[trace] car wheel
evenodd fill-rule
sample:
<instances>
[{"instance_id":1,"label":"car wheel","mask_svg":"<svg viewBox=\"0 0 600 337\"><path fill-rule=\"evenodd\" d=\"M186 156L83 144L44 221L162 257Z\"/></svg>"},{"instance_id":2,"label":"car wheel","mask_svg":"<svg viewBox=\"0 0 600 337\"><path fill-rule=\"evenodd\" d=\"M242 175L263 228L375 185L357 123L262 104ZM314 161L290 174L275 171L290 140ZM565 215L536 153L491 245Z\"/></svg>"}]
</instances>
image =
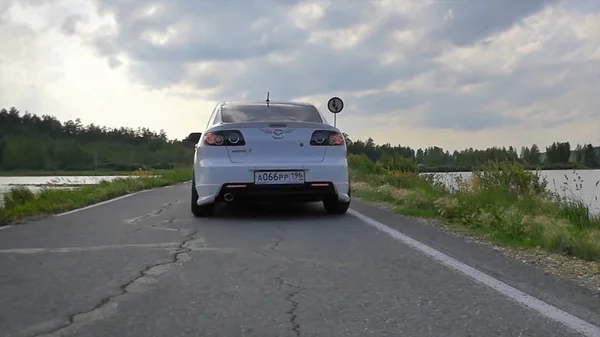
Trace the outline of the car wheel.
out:
<instances>
[{"instance_id":1,"label":"car wheel","mask_svg":"<svg viewBox=\"0 0 600 337\"><path fill-rule=\"evenodd\" d=\"M345 202L341 202L336 199L332 199L328 200L323 200L324 207L327 213L330 214L338 215L345 214L348 210L350 206L351 201ZM349 190L348 194L351 198L351 190Z\"/></svg>"},{"instance_id":2,"label":"car wheel","mask_svg":"<svg viewBox=\"0 0 600 337\"><path fill-rule=\"evenodd\" d=\"M195 180L193 178L192 182L191 201L191 210L192 214L196 217L205 217L213 215L214 209L214 205L213 203L205 205L197 205L198 195L195 184Z\"/></svg>"}]
</instances>

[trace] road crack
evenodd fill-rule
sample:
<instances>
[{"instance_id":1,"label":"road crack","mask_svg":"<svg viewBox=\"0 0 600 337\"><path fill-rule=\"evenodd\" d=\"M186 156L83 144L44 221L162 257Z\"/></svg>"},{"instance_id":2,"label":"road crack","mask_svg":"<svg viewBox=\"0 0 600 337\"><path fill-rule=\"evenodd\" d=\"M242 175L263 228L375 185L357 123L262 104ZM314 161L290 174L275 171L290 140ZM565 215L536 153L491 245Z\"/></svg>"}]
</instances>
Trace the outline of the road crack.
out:
<instances>
[{"instance_id":1,"label":"road crack","mask_svg":"<svg viewBox=\"0 0 600 337\"><path fill-rule=\"evenodd\" d=\"M277 227L281 233L280 234L280 235L274 238L274 241L264 245L259 249L257 250L253 250L254 253L267 257L270 257L272 252L275 252L280 245L285 240L284 236L285 232L281 225L278 225Z\"/></svg>"},{"instance_id":2,"label":"road crack","mask_svg":"<svg viewBox=\"0 0 600 337\"><path fill-rule=\"evenodd\" d=\"M300 303L296 298L304 289L303 287L287 282L284 278L283 270L279 270L275 279L276 282L286 289L286 293L285 300L289 303L290 307L286 312L291 326L290 330L294 332L296 336L301 336L301 329L296 312ZM281 225L278 225L281 235L274 240L268 250L269 253L259 251L258 253L264 256L270 256L270 253L277 251L281 243L285 241L285 231ZM278 268L276 264L273 268L274 269Z\"/></svg>"},{"instance_id":3,"label":"road crack","mask_svg":"<svg viewBox=\"0 0 600 337\"><path fill-rule=\"evenodd\" d=\"M275 251L279 245L283 240L278 238L274 241L274 242L272 246L270 247L270 251Z\"/></svg>"},{"instance_id":4,"label":"road crack","mask_svg":"<svg viewBox=\"0 0 600 337\"><path fill-rule=\"evenodd\" d=\"M285 231L281 225L277 225L278 230L279 230L281 235L278 237L276 237L269 250L270 251L275 251L284 240L284 237Z\"/></svg>"},{"instance_id":5,"label":"road crack","mask_svg":"<svg viewBox=\"0 0 600 337\"><path fill-rule=\"evenodd\" d=\"M286 311L287 316L288 315L291 326L291 330L297 335L295 336L301 336L301 329L296 312L299 306L299 301L295 299L304 289L303 287L290 283L284 280L283 272L280 272L278 276L275 279L278 283L288 289L286 296L286 301L290 303L290 309Z\"/></svg>"},{"instance_id":6,"label":"road crack","mask_svg":"<svg viewBox=\"0 0 600 337\"><path fill-rule=\"evenodd\" d=\"M168 260L148 265L143 269L139 271L135 277L118 286L117 293L103 298L95 305L90 309L72 314L67 317L66 323L45 332L35 334L31 337L47 337L62 336L69 333L80 325L104 318L117 308L119 298L137 290L143 289L144 285L155 282L155 277L167 271L169 267L182 264L192 258L188 255L193 249L193 247L188 247L188 243L193 243L194 236L198 231L192 231L185 236L185 238L172 253L172 258Z\"/></svg>"},{"instance_id":7,"label":"road crack","mask_svg":"<svg viewBox=\"0 0 600 337\"><path fill-rule=\"evenodd\" d=\"M138 223L145 220L149 218L156 217L160 215L165 211L171 209L172 206L180 202L178 201L180 200L175 200L173 201L165 204L160 208L157 210L147 214L131 219L125 220L126 223L133 224Z\"/></svg>"}]
</instances>

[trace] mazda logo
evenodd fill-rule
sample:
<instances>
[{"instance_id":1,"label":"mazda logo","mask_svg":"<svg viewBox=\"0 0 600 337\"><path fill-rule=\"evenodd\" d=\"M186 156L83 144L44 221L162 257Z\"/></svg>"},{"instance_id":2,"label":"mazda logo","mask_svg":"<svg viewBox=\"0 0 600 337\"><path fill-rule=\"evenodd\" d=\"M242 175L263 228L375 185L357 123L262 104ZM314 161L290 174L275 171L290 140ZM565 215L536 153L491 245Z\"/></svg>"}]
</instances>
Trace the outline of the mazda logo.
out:
<instances>
[{"instance_id":1,"label":"mazda logo","mask_svg":"<svg viewBox=\"0 0 600 337\"><path fill-rule=\"evenodd\" d=\"M276 139L280 139L284 137L284 133L283 130L279 129L275 129L272 134L272 137Z\"/></svg>"}]
</instances>

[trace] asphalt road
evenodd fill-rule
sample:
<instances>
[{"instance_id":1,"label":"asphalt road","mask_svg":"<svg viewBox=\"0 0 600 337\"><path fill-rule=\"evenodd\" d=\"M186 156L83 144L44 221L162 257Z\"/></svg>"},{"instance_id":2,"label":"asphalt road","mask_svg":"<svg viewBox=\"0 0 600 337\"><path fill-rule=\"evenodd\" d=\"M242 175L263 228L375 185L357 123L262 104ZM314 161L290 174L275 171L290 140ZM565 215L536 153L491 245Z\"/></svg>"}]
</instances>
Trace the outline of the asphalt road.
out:
<instances>
[{"instance_id":1,"label":"asphalt road","mask_svg":"<svg viewBox=\"0 0 600 337\"><path fill-rule=\"evenodd\" d=\"M166 336L261 336L428 336L599 336L600 298L596 294L503 257L492 249L448 235L438 230L356 201L352 208L378 223L350 214L339 217L326 216L320 205L229 207L221 209L215 218L195 219L189 211L189 183L150 191L84 210L0 230L0 336ZM466 275L378 228L378 224L401 232L446 255L448 259L473 267L491 277L485 282ZM493 286L496 281L532 295L520 301L549 305L541 312L526 307Z\"/></svg>"}]
</instances>

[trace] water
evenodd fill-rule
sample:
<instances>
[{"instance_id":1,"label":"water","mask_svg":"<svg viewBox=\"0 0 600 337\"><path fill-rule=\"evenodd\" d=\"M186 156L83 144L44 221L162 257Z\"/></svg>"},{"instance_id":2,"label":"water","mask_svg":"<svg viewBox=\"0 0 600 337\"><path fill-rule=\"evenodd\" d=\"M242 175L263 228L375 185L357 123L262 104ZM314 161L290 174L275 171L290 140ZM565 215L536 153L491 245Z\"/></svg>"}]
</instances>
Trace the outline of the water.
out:
<instances>
[{"instance_id":1,"label":"water","mask_svg":"<svg viewBox=\"0 0 600 337\"><path fill-rule=\"evenodd\" d=\"M549 190L557 193L562 196L567 197L585 202L595 213L600 213L600 170L580 170L576 171L570 170L548 170L546 171L540 171L541 176L547 180ZM463 179L468 179L472 176L471 172L459 172L455 173L443 173L439 175L444 183L450 186L454 184L455 178L459 177Z\"/></svg>"},{"instance_id":2,"label":"water","mask_svg":"<svg viewBox=\"0 0 600 337\"><path fill-rule=\"evenodd\" d=\"M541 175L548 181L548 188L564 196L576 198L585 202L595 211L600 212L600 174L600 170L580 170L575 173L571 170L549 170L547 171L541 171ZM4 192L14 186L24 186L28 187L35 192L49 184L58 184L62 186L71 186L95 184L103 180L110 181L119 178L123 178L123 176L80 176L18 177L0 177L0 193ZM439 173L438 175L448 184L452 184L454 178L458 176L464 179L470 178L471 172L459 172L457 173ZM581 179L581 188L578 188L576 180Z\"/></svg>"},{"instance_id":3,"label":"water","mask_svg":"<svg viewBox=\"0 0 600 337\"><path fill-rule=\"evenodd\" d=\"M124 178L124 176L32 176L6 177L0 176L0 195L13 187L22 186L27 187L35 193L44 187L50 185L65 187L75 187L81 185L91 185L96 184L102 181L111 181L118 178Z\"/></svg>"}]
</instances>

